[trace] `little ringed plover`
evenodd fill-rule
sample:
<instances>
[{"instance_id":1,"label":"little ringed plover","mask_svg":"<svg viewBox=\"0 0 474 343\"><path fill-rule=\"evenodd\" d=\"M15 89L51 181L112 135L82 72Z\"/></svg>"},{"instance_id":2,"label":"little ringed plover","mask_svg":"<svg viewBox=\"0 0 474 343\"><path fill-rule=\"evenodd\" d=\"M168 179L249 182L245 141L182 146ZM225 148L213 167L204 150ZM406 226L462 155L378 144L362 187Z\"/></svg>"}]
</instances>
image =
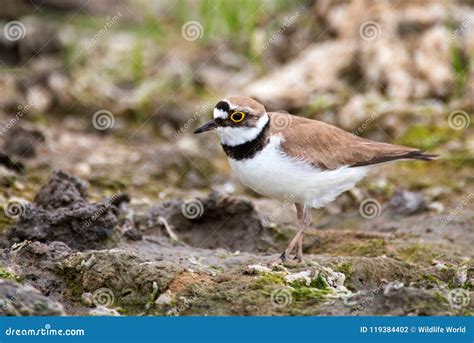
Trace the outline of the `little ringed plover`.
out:
<instances>
[{"instance_id":1,"label":"little ringed plover","mask_svg":"<svg viewBox=\"0 0 474 343\"><path fill-rule=\"evenodd\" d=\"M438 155L426 154L418 149L368 140L323 122L278 112L267 112L262 104L248 97L229 97L218 102L213 111L213 119L193 132L198 133L212 130L216 131L232 168L242 183L262 195L282 200L291 198L296 207L299 230L281 255L280 259L284 262L297 245L297 250L295 258L301 261L303 256L302 247L304 230L311 224L311 208L320 208L331 202L340 194L352 188L359 181L376 165L386 162L409 159L430 161Z\"/></svg>"}]
</instances>

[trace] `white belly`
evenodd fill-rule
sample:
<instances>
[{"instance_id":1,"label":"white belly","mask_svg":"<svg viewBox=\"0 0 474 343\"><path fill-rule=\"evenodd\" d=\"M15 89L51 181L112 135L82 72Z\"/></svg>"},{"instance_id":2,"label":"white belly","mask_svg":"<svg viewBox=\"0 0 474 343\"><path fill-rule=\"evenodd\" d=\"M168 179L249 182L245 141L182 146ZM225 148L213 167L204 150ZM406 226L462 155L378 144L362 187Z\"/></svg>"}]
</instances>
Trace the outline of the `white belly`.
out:
<instances>
[{"instance_id":1,"label":"white belly","mask_svg":"<svg viewBox=\"0 0 474 343\"><path fill-rule=\"evenodd\" d=\"M288 200L301 203L311 207L319 208L334 200L341 193L351 188L366 175L371 167L342 167L338 169L329 171L321 171L306 162L287 157L279 148L281 141L277 138L272 138L268 145L251 159L239 160L229 159L231 167L244 185L263 195L283 200Z\"/></svg>"}]
</instances>

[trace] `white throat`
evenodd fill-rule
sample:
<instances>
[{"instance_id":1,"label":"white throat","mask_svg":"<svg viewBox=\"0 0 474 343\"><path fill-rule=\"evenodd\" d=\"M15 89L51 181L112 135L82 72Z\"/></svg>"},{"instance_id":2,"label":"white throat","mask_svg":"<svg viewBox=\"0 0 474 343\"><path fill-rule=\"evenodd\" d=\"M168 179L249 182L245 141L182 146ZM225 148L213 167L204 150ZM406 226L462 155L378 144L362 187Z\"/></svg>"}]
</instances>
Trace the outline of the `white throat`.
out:
<instances>
[{"instance_id":1,"label":"white throat","mask_svg":"<svg viewBox=\"0 0 474 343\"><path fill-rule=\"evenodd\" d=\"M230 146L236 146L254 140L262 131L265 126L268 122L270 117L266 114L258 119L257 123L255 127L217 127L216 131L220 138L222 144Z\"/></svg>"}]
</instances>

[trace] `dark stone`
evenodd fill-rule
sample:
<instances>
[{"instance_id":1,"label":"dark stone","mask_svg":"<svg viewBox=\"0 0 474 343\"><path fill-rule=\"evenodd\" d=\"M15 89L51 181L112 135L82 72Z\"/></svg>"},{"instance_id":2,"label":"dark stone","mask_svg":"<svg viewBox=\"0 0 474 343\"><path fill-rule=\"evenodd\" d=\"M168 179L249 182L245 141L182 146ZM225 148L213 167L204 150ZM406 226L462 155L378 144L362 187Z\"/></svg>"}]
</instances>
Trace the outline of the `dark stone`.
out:
<instances>
[{"instance_id":1,"label":"dark stone","mask_svg":"<svg viewBox=\"0 0 474 343\"><path fill-rule=\"evenodd\" d=\"M87 202L88 191L87 190L87 184L79 178L72 176L61 171L57 171L52 174L50 179L46 185L42 187L34 199L34 203L40 208L47 210L57 209L70 206L74 204L83 204Z\"/></svg>"},{"instance_id":2,"label":"dark stone","mask_svg":"<svg viewBox=\"0 0 474 343\"><path fill-rule=\"evenodd\" d=\"M45 141L45 137L41 131L37 130L28 130L21 127L15 127L6 132L4 144L3 148L5 152L11 155L17 156L21 159L25 158L32 158L36 156L36 148L37 144Z\"/></svg>"},{"instance_id":3,"label":"dark stone","mask_svg":"<svg viewBox=\"0 0 474 343\"><path fill-rule=\"evenodd\" d=\"M7 238L12 243L27 240L46 242L59 241L64 242L74 250L99 249L105 247L107 241L112 237L117 221L118 209L108 201L103 201L95 204L87 202L87 187L84 181L60 171L54 173L47 184L41 188L32 205L26 207L24 213L19 219L16 227L7 232Z\"/></svg>"},{"instance_id":4,"label":"dark stone","mask_svg":"<svg viewBox=\"0 0 474 343\"><path fill-rule=\"evenodd\" d=\"M0 152L0 165L1 165L10 170L14 171L18 173L22 173L24 170L24 165L20 162L13 161L9 156L5 154Z\"/></svg>"},{"instance_id":5,"label":"dark stone","mask_svg":"<svg viewBox=\"0 0 474 343\"><path fill-rule=\"evenodd\" d=\"M142 240L143 236L139 230L132 228L127 230L126 230L123 235L126 238L130 240L137 241L138 241Z\"/></svg>"},{"instance_id":6,"label":"dark stone","mask_svg":"<svg viewBox=\"0 0 474 343\"><path fill-rule=\"evenodd\" d=\"M24 285L11 281L3 279L0 279L0 315L3 316L58 316L65 315L65 313L62 305L49 299L43 295L36 289L28 284Z\"/></svg>"},{"instance_id":7,"label":"dark stone","mask_svg":"<svg viewBox=\"0 0 474 343\"><path fill-rule=\"evenodd\" d=\"M397 191L394 195L389 201L389 207L392 212L399 215L410 215L421 212L426 209L426 203L422 194L403 190L404 191Z\"/></svg>"}]
</instances>

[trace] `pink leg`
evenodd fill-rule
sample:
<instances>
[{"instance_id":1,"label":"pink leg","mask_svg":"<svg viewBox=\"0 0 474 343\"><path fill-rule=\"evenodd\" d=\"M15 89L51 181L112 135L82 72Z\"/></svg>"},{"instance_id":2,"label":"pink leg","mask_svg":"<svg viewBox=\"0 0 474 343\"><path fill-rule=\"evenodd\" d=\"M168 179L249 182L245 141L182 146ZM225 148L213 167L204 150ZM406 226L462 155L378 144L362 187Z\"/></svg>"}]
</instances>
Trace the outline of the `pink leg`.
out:
<instances>
[{"instance_id":1,"label":"pink leg","mask_svg":"<svg viewBox=\"0 0 474 343\"><path fill-rule=\"evenodd\" d=\"M302 259L302 250L303 236L304 232L311 222L311 208L302 205L296 202L295 206L296 206L298 222L299 229L293 239L289 243L287 248L280 257L281 260L284 261L286 260L287 256L289 256L293 250L296 244L298 244L298 251L296 257L300 262Z\"/></svg>"},{"instance_id":2,"label":"pink leg","mask_svg":"<svg viewBox=\"0 0 474 343\"><path fill-rule=\"evenodd\" d=\"M298 241L297 252L295 256L295 258L298 262L302 262L303 260L303 242L304 232L302 232L300 236ZM306 229L311 223L312 216L311 213L311 208L307 208L305 209L303 225Z\"/></svg>"}]
</instances>

